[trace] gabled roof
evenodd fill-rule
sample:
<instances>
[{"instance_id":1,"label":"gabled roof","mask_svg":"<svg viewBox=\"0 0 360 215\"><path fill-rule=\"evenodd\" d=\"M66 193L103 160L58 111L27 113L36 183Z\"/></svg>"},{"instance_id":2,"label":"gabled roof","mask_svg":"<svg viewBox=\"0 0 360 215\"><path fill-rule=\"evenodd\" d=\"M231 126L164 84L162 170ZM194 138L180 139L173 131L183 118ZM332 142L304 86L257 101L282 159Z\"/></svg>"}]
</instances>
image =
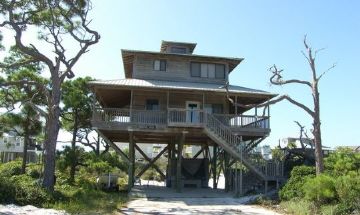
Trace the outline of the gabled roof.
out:
<instances>
[{"instance_id":1,"label":"gabled roof","mask_svg":"<svg viewBox=\"0 0 360 215\"><path fill-rule=\"evenodd\" d=\"M223 62L228 63L229 67L229 73L245 58L230 58L228 57L210 56L201 55L187 54L165 53L161 52L144 51L134 50L129 50L121 49L123 61L125 74L126 79L127 78L132 78L133 67L134 57L137 54L142 54L151 56L155 56L160 58L167 57L176 57L194 60L195 61L202 61L206 62L219 61Z\"/></svg>"},{"instance_id":2,"label":"gabled roof","mask_svg":"<svg viewBox=\"0 0 360 215\"><path fill-rule=\"evenodd\" d=\"M223 85L219 84L201 83L189 82L171 81L153 80L131 79L119 79L115 80L100 80L88 82L90 86L99 86L111 88L142 88L178 90L204 91L211 92L216 92L227 93ZM236 94L252 94L261 95L265 97L271 98L277 95L276 94L272 94L268 92L234 85L229 85L228 90L229 88L229 93Z\"/></svg>"}]
</instances>

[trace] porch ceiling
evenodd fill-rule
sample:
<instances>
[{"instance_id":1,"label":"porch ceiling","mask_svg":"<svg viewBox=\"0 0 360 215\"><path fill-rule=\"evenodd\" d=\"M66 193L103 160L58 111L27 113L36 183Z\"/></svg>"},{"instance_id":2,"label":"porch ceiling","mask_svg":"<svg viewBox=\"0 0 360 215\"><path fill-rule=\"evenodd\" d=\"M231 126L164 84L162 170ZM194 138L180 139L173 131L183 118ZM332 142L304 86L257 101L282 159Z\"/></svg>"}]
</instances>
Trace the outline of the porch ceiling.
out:
<instances>
[{"instance_id":1,"label":"porch ceiling","mask_svg":"<svg viewBox=\"0 0 360 215\"><path fill-rule=\"evenodd\" d=\"M223 99L226 99L226 91L219 92L219 91L193 90L189 89L185 90L179 89L166 89L160 88L156 89L152 88L144 88L124 86L122 87L112 87L100 85L93 85L92 88L93 92L95 92L97 100L99 101L102 107L107 107L122 108L130 104L131 96L131 90L152 92L155 94L163 93L166 98L166 93L164 92L169 92L171 98L171 93L182 93L200 95L204 95L209 98L213 96L216 97L223 97ZM252 104L258 104L268 100L275 96L274 94L264 93L246 93L242 92L240 93L230 92L230 96L235 100L235 96L237 96L237 101L243 105ZM242 108L238 108L238 112L242 112L246 109Z\"/></svg>"}]
</instances>

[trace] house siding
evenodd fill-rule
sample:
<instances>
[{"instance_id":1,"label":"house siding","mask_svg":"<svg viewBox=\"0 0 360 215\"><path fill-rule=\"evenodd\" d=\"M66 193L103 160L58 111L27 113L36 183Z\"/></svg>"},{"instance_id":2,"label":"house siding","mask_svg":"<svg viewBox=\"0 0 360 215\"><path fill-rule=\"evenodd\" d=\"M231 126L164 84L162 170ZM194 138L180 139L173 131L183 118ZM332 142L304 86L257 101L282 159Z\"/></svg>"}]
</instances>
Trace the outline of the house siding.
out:
<instances>
[{"instance_id":1,"label":"house siding","mask_svg":"<svg viewBox=\"0 0 360 215\"><path fill-rule=\"evenodd\" d=\"M225 79L205 78L195 77L191 77L190 64L193 61L189 59L183 59L179 57L175 57L157 58L150 56L143 55L139 55L135 57L133 69L133 78L144 79L162 80L181 81L194 82L211 83L224 84L228 78L228 65L223 62L212 62L214 61L204 62L205 63L217 63L225 65ZM153 64L154 60L158 60L159 59L165 59L167 62L166 71L155 71L153 68Z\"/></svg>"},{"instance_id":2,"label":"house siding","mask_svg":"<svg viewBox=\"0 0 360 215\"><path fill-rule=\"evenodd\" d=\"M136 110L146 110L146 100L151 99L155 99L159 101L160 110L167 110L167 93L163 91L149 91L133 90L133 100L132 107ZM200 103L200 108L203 109L203 94L197 94L181 92L169 92L169 108L186 108L186 101L194 101ZM224 98L224 96L207 93L205 96L205 104L219 104L223 105L223 111L225 114L229 113L229 105Z\"/></svg>"}]
</instances>

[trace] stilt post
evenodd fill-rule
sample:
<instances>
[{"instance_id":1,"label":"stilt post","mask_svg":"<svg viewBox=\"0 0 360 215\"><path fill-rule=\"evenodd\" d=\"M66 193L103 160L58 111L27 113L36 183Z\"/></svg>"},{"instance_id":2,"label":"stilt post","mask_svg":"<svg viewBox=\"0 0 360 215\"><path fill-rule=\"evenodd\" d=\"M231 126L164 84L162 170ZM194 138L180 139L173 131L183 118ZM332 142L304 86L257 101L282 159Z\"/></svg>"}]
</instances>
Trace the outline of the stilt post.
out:
<instances>
[{"instance_id":1,"label":"stilt post","mask_svg":"<svg viewBox=\"0 0 360 215\"><path fill-rule=\"evenodd\" d=\"M213 154L212 165L213 171L212 169L213 177L213 189L217 189L217 147L216 143L213 147Z\"/></svg>"},{"instance_id":2,"label":"stilt post","mask_svg":"<svg viewBox=\"0 0 360 215\"><path fill-rule=\"evenodd\" d=\"M177 165L176 184L176 188L177 192L181 192L182 190L182 176L181 172L182 168L181 161L182 163L182 152L183 146L185 139L185 134L186 133L182 132L179 139L178 139L177 143L178 147L177 154Z\"/></svg>"},{"instance_id":3,"label":"stilt post","mask_svg":"<svg viewBox=\"0 0 360 215\"><path fill-rule=\"evenodd\" d=\"M134 184L134 179L135 161L135 143L132 130L131 132L130 130L129 135L129 161L128 178L128 190L130 191Z\"/></svg>"}]
</instances>

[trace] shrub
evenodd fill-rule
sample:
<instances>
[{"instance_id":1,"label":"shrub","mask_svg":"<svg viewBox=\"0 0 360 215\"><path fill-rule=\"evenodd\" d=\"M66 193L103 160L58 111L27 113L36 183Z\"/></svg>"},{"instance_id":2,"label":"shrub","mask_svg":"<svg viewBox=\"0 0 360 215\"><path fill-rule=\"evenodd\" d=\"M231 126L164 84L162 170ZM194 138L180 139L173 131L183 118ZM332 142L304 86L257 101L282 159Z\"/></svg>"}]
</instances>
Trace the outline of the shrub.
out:
<instances>
[{"instance_id":1,"label":"shrub","mask_svg":"<svg viewBox=\"0 0 360 215\"><path fill-rule=\"evenodd\" d=\"M0 166L0 176L9 177L16 175L20 175L21 173L21 162L20 160L16 160L14 161L10 161L12 162L5 163Z\"/></svg>"},{"instance_id":2,"label":"shrub","mask_svg":"<svg viewBox=\"0 0 360 215\"><path fill-rule=\"evenodd\" d=\"M119 177L117 181L117 183L119 191L127 191L128 187L128 178L126 177Z\"/></svg>"},{"instance_id":3,"label":"shrub","mask_svg":"<svg viewBox=\"0 0 360 215\"><path fill-rule=\"evenodd\" d=\"M41 175L41 165L37 164L29 164L26 170L27 175L28 175L33 178L35 179L39 179Z\"/></svg>"},{"instance_id":4,"label":"shrub","mask_svg":"<svg viewBox=\"0 0 360 215\"><path fill-rule=\"evenodd\" d=\"M335 181L332 177L322 174L323 175L319 175L314 178L308 178L303 186L303 189L305 194L305 198L308 200L313 201L316 205L320 205L324 203L334 202L337 198L337 196L335 186Z\"/></svg>"},{"instance_id":5,"label":"shrub","mask_svg":"<svg viewBox=\"0 0 360 215\"><path fill-rule=\"evenodd\" d=\"M348 176L342 176L337 179L335 185L336 191L338 195L340 203L339 206L336 211L340 214L349 213L355 210L360 210L360 176L358 175L354 177Z\"/></svg>"},{"instance_id":6,"label":"shrub","mask_svg":"<svg viewBox=\"0 0 360 215\"><path fill-rule=\"evenodd\" d=\"M19 204L20 205L26 205L30 204L39 207L41 207L43 204L51 201L51 195L44 189L38 185L34 179L27 175L21 175L17 176L13 176L11 179L15 187L15 203Z\"/></svg>"},{"instance_id":7,"label":"shrub","mask_svg":"<svg viewBox=\"0 0 360 215\"><path fill-rule=\"evenodd\" d=\"M283 200L289 200L298 197L304 197L303 186L307 178L311 178L315 177L315 169L314 167L304 166L295 166L291 172L291 176L288 181L285 185L280 191L279 193L279 197Z\"/></svg>"},{"instance_id":8,"label":"shrub","mask_svg":"<svg viewBox=\"0 0 360 215\"><path fill-rule=\"evenodd\" d=\"M0 203L6 203L6 204L14 202L15 198L15 187L13 183L7 178L9 177L1 177L0 175Z\"/></svg>"},{"instance_id":9,"label":"shrub","mask_svg":"<svg viewBox=\"0 0 360 215\"><path fill-rule=\"evenodd\" d=\"M330 154L327 158L324 159L324 163L326 171L330 174L334 176L339 176L351 174L357 174L360 168L360 154L358 153L353 152L351 149L347 148L340 148L335 151L335 152Z\"/></svg>"}]
</instances>

